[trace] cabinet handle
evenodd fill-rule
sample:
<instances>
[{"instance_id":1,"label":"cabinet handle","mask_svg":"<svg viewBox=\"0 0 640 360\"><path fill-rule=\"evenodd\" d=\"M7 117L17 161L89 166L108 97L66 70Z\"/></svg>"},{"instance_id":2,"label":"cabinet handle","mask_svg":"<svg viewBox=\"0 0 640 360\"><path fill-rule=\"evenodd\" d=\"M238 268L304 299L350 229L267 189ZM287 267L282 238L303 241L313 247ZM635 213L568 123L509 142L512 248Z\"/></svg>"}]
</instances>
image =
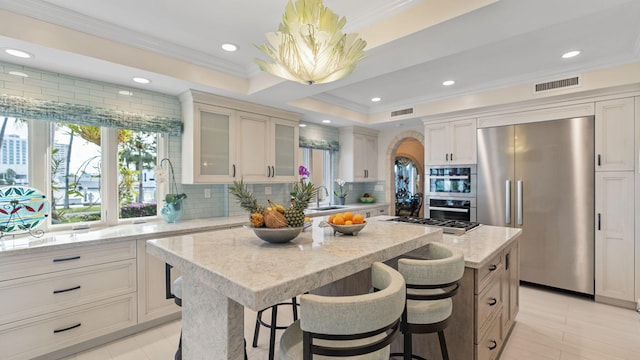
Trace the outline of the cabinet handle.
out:
<instances>
[{"instance_id":1,"label":"cabinet handle","mask_svg":"<svg viewBox=\"0 0 640 360\"><path fill-rule=\"evenodd\" d=\"M597 157L597 166L601 166L601 154L598 154Z\"/></svg>"},{"instance_id":2,"label":"cabinet handle","mask_svg":"<svg viewBox=\"0 0 640 360\"><path fill-rule=\"evenodd\" d=\"M81 323L77 323L77 324L70 326L66 328L52 330L54 334L57 333L64 332L72 329L77 328L81 326Z\"/></svg>"},{"instance_id":3,"label":"cabinet handle","mask_svg":"<svg viewBox=\"0 0 640 360\"><path fill-rule=\"evenodd\" d=\"M494 340L490 340L490 341L491 346L490 344L488 347L489 350L493 350L497 348L497 342Z\"/></svg>"},{"instance_id":4,"label":"cabinet handle","mask_svg":"<svg viewBox=\"0 0 640 360\"><path fill-rule=\"evenodd\" d=\"M454 160L453 153L450 153L450 160L453 161Z\"/></svg>"},{"instance_id":5,"label":"cabinet handle","mask_svg":"<svg viewBox=\"0 0 640 360\"><path fill-rule=\"evenodd\" d=\"M447 153L445 157L446 161L449 161L449 154Z\"/></svg>"},{"instance_id":6,"label":"cabinet handle","mask_svg":"<svg viewBox=\"0 0 640 360\"><path fill-rule=\"evenodd\" d=\"M82 257L80 256L73 256L73 257L57 259L53 259L53 261L54 263L63 262L69 261L78 260Z\"/></svg>"},{"instance_id":7,"label":"cabinet handle","mask_svg":"<svg viewBox=\"0 0 640 360\"><path fill-rule=\"evenodd\" d=\"M601 213L598 213L597 216L597 230L601 231Z\"/></svg>"},{"instance_id":8,"label":"cabinet handle","mask_svg":"<svg viewBox=\"0 0 640 360\"><path fill-rule=\"evenodd\" d=\"M488 303L489 306L493 306L497 304L498 300L497 302L497 299L492 297L492 299L491 297Z\"/></svg>"},{"instance_id":9,"label":"cabinet handle","mask_svg":"<svg viewBox=\"0 0 640 360\"><path fill-rule=\"evenodd\" d=\"M267 166L268 172L268 177L271 177L271 167L269 166Z\"/></svg>"},{"instance_id":10,"label":"cabinet handle","mask_svg":"<svg viewBox=\"0 0 640 360\"><path fill-rule=\"evenodd\" d=\"M234 163L232 166L233 170L233 174L232 177L235 178L236 176L236 167Z\"/></svg>"},{"instance_id":11,"label":"cabinet handle","mask_svg":"<svg viewBox=\"0 0 640 360\"><path fill-rule=\"evenodd\" d=\"M509 270L510 262L510 253L507 253L505 256L505 270Z\"/></svg>"},{"instance_id":12,"label":"cabinet handle","mask_svg":"<svg viewBox=\"0 0 640 360\"><path fill-rule=\"evenodd\" d=\"M497 265L493 264L491 265L490 265L488 269L490 270L488 271L495 271L497 269Z\"/></svg>"},{"instance_id":13,"label":"cabinet handle","mask_svg":"<svg viewBox=\"0 0 640 360\"><path fill-rule=\"evenodd\" d=\"M275 177L275 166L272 166L272 177Z\"/></svg>"},{"instance_id":14,"label":"cabinet handle","mask_svg":"<svg viewBox=\"0 0 640 360\"><path fill-rule=\"evenodd\" d=\"M82 287L79 285L71 288L60 290L55 290L54 289L53 294L57 294L71 291L80 289Z\"/></svg>"}]
</instances>

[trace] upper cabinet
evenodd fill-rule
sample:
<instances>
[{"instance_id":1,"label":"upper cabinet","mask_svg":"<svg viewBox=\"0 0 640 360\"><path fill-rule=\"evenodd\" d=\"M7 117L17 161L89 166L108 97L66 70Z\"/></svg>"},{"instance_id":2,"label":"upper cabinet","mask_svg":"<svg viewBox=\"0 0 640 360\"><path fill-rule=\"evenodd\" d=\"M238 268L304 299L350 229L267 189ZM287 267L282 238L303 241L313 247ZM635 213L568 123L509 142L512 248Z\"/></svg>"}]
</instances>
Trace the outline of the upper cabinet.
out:
<instances>
[{"instance_id":1,"label":"upper cabinet","mask_svg":"<svg viewBox=\"0 0 640 360\"><path fill-rule=\"evenodd\" d=\"M595 115L595 151L596 171L617 171L634 170L634 98L626 98L596 102Z\"/></svg>"},{"instance_id":2,"label":"upper cabinet","mask_svg":"<svg viewBox=\"0 0 640 360\"><path fill-rule=\"evenodd\" d=\"M297 180L297 153L299 132L298 127L299 114L289 112L191 90L181 95L184 128L182 146L182 163L183 171L182 182L186 184L213 183L228 183L242 178L246 182L260 183L271 182L289 182Z\"/></svg>"},{"instance_id":3,"label":"upper cabinet","mask_svg":"<svg viewBox=\"0 0 640 360\"><path fill-rule=\"evenodd\" d=\"M378 131L359 127L346 127L340 129L339 139L340 147L340 177L347 182L373 182L378 180L377 168L378 154Z\"/></svg>"},{"instance_id":4,"label":"upper cabinet","mask_svg":"<svg viewBox=\"0 0 640 360\"><path fill-rule=\"evenodd\" d=\"M425 165L444 165L475 164L477 161L477 153L476 146L477 140L476 125L476 119L462 120L425 125Z\"/></svg>"}]
</instances>

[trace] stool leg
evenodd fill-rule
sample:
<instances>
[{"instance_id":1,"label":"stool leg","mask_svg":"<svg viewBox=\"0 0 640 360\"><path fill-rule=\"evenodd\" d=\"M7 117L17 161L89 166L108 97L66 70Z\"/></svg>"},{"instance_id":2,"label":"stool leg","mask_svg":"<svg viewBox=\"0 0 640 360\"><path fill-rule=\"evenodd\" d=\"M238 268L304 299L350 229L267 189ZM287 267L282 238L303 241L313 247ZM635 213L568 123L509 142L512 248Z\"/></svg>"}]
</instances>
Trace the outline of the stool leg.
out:
<instances>
[{"instance_id":1,"label":"stool leg","mask_svg":"<svg viewBox=\"0 0 640 360\"><path fill-rule=\"evenodd\" d=\"M262 319L262 314L264 310L259 310L256 317L256 322L253 339L252 346L254 348L256 348L258 345L258 340L260 327L260 323Z\"/></svg>"},{"instance_id":2,"label":"stool leg","mask_svg":"<svg viewBox=\"0 0 640 360\"><path fill-rule=\"evenodd\" d=\"M448 352L446 344L445 336L443 331L438 331L438 336L441 349L442 356L443 360L449 360Z\"/></svg>"},{"instance_id":3,"label":"stool leg","mask_svg":"<svg viewBox=\"0 0 640 360\"><path fill-rule=\"evenodd\" d=\"M174 360L182 360L182 346L181 348L182 342L182 330L181 332L179 341L179 345L174 357Z\"/></svg>"},{"instance_id":4,"label":"stool leg","mask_svg":"<svg viewBox=\"0 0 640 360\"><path fill-rule=\"evenodd\" d=\"M298 319L297 302L297 298L295 297L293 297L292 300L292 305L293 317L293 321L299 320Z\"/></svg>"},{"instance_id":5,"label":"stool leg","mask_svg":"<svg viewBox=\"0 0 640 360\"><path fill-rule=\"evenodd\" d=\"M271 309L272 314L271 315L270 339L269 348L269 360L274 360L274 352L276 335L277 323L277 306L273 306Z\"/></svg>"},{"instance_id":6,"label":"stool leg","mask_svg":"<svg viewBox=\"0 0 640 360\"><path fill-rule=\"evenodd\" d=\"M412 358L413 351L412 350L412 333L408 331L404 333L404 360L411 360Z\"/></svg>"}]
</instances>

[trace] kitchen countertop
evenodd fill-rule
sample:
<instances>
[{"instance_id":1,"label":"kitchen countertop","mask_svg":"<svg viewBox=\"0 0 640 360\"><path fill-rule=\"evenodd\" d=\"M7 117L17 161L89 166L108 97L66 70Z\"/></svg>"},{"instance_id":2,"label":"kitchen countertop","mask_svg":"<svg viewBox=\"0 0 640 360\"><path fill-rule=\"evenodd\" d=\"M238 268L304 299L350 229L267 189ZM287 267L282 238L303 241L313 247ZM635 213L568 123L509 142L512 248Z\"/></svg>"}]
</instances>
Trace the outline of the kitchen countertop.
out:
<instances>
[{"instance_id":1,"label":"kitchen countertop","mask_svg":"<svg viewBox=\"0 0 640 360\"><path fill-rule=\"evenodd\" d=\"M110 242L167 237L182 235L191 233L226 229L234 227L239 227L248 222L248 216L244 216L209 218L205 219L185 220L169 224L160 219L138 224L128 224L106 227L100 227L78 230L53 231L45 233L42 237L38 238L27 235L7 235L0 240L0 258L25 254L31 254L86 245L89 243L98 241L102 244ZM355 204L346 204L343 208L326 211L316 211L310 210L305 213L310 217L324 216L348 210L356 212L387 205L386 203L380 203L366 204L359 203Z\"/></svg>"},{"instance_id":2,"label":"kitchen countertop","mask_svg":"<svg viewBox=\"0 0 640 360\"><path fill-rule=\"evenodd\" d=\"M522 229L485 225L481 225L462 235L443 234L443 238L437 241L462 251L464 255L465 263L466 267L477 269L483 266L496 254L505 248L516 238L521 235ZM421 257L420 248L407 254L410 256ZM375 219L382 220L386 220L394 218L394 216L380 216ZM424 225L406 224L409 226L422 226Z\"/></svg>"}]
</instances>

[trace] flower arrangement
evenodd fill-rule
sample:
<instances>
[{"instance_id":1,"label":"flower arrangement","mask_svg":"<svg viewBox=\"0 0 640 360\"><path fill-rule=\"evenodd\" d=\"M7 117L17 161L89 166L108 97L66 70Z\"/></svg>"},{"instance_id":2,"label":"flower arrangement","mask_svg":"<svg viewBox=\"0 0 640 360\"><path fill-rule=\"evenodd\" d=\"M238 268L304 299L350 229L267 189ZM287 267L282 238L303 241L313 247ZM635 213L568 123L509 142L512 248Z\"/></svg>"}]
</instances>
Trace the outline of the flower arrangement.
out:
<instances>
[{"instance_id":1,"label":"flower arrangement","mask_svg":"<svg viewBox=\"0 0 640 360\"><path fill-rule=\"evenodd\" d=\"M346 184L346 181L343 180L338 178L339 179L335 179L336 184L338 185L337 189L339 190L335 191L334 190L334 195L339 198L344 198L346 197L348 192L344 189L344 185Z\"/></svg>"},{"instance_id":2,"label":"flower arrangement","mask_svg":"<svg viewBox=\"0 0 640 360\"><path fill-rule=\"evenodd\" d=\"M182 200L186 199L187 195L184 193L178 193L177 184L175 178L173 166L169 158L165 158L160 161L159 167L158 165L154 170L155 178L157 184L163 183L169 180L169 190L165 197L165 203L170 204L176 205Z\"/></svg>"}]
</instances>

